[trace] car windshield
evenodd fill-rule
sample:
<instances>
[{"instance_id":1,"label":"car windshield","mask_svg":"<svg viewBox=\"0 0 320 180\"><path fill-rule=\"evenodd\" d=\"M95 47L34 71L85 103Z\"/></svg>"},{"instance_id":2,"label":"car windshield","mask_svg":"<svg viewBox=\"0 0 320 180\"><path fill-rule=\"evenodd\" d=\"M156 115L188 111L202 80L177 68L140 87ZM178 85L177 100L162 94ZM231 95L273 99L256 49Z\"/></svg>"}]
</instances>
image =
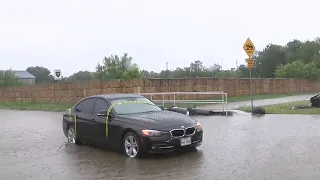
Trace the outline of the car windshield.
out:
<instances>
[{"instance_id":1,"label":"car windshield","mask_svg":"<svg viewBox=\"0 0 320 180\"><path fill-rule=\"evenodd\" d=\"M127 115L131 114L149 112L162 111L162 109L157 106L152 102L146 98L142 97L138 97L140 98L126 98L116 99L111 101L111 104L113 104L125 101L127 102L130 101L136 101L149 103L151 104L143 104L135 103L121 104L114 107L114 110L117 114L122 115Z\"/></svg>"}]
</instances>

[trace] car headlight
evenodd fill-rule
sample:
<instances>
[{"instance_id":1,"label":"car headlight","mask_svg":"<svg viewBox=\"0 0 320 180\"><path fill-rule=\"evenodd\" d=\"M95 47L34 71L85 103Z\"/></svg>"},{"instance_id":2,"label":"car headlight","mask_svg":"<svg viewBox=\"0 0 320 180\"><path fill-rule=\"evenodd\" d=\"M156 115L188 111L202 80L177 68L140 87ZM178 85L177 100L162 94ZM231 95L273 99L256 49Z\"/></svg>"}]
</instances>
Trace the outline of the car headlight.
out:
<instances>
[{"instance_id":1,"label":"car headlight","mask_svg":"<svg viewBox=\"0 0 320 180\"><path fill-rule=\"evenodd\" d=\"M166 133L161 131L153 130L141 130L144 136L155 137L159 137L165 135Z\"/></svg>"},{"instance_id":2,"label":"car headlight","mask_svg":"<svg viewBox=\"0 0 320 180\"><path fill-rule=\"evenodd\" d=\"M198 132L202 130L202 129L201 125L198 121L195 127L197 133Z\"/></svg>"}]
</instances>

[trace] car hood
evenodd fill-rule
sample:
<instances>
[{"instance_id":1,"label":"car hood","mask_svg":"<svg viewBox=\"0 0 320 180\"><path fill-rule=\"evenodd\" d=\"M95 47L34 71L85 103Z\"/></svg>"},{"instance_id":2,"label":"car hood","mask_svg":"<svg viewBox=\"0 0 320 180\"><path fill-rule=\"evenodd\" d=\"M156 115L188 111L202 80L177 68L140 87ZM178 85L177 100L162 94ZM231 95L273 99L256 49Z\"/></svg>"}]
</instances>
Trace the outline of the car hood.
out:
<instances>
[{"instance_id":1,"label":"car hood","mask_svg":"<svg viewBox=\"0 0 320 180\"><path fill-rule=\"evenodd\" d=\"M128 115L122 115L122 117L124 117L128 119L133 121L132 123L136 124L152 129L162 130L166 130L171 127L175 127L183 125L195 125L197 121L188 116L183 114L170 111L161 111L157 112L151 112L143 113Z\"/></svg>"}]
</instances>

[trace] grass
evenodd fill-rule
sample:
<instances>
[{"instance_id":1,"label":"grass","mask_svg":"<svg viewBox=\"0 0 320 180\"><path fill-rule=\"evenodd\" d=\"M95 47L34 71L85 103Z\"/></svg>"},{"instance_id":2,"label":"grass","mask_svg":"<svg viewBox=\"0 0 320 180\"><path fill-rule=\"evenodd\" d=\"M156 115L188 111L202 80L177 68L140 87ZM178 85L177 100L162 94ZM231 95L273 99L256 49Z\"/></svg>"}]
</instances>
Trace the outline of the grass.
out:
<instances>
[{"instance_id":1,"label":"grass","mask_svg":"<svg viewBox=\"0 0 320 180\"><path fill-rule=\"evenodd\" d=\"M320 108L311 107L311 108L296 109L292 109L292 107L301 105L304 106L311 106L311 105L310 101L303 100L305 101L299 101L287 103L281 103L281 104L262 106L265 108L266 114L302 114L315 115L320 114ZM251 107L249 106L245 106L247 107L243 107L237 108L240 110L248 112L251 112Z\"/></svg>"},{"instance_id":2,"label":"grass","mask_svg":"<svg viewBox=\"0 0 320 180\"><path fill-rule=\"evenodd\" d=\"M7 109L22 110L41 111L51 111L60 112L65 111L70 108L75 104L71 103L27 103L13 102L10 102L6 103L0 103L0 109Z\"/></svg>"},{"instance_id":3,"label":"grass","mask_svg":"<svg viewBox=\"0 0 320 180\"><path fill-rule=\"evenodd\" d=\"M74 103L29 103L13 102L1 103L0 101L0 109L9 109L22 110L26 110L39 111L37 110L44 111L52 111L61 112L66 110L74 105ZM253 99L255 100L262 99L268 99L277 98L295 95L301 95L301 93L293 93L295 94L270 94L258 95L254 95ZM246 101L250 100L251 96L242 96L238 97L230 97L228 98L228 102L235 102ZM184 108L193 106L193 104L189 103L177 103L176 105L180 107L184 107ZM166 103L165 105L166 109L174 104ZM208 103L209 104L195 104L196 106L211 105L213 105ZM308 93L302 93L303 94L310 94Z\"/></svg>"},{"instance_id":4,"label":"grass","mask_svg":"<svg viewBox=\"0 0 320 180\"><path fill-rule=\"evenodd\" d=\"M275 94L265 94L257 95L253 95L253 100L266 99L280 98L282 97L293 96L307 94L314 93L312 92L307 92L309 93L305 92L307 93L291 93ZM236 97L232 97L228 98L228 102L236 102L247 101L251 100L251 96L240 96Z\"/></svg>"}]
</instances>

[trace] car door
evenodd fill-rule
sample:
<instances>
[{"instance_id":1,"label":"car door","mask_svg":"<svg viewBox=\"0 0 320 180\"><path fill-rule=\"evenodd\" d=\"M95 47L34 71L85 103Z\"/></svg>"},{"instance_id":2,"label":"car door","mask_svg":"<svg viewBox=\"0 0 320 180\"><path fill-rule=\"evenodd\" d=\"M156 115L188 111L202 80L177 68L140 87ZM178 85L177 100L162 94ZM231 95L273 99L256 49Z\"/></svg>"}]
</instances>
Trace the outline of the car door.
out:
<instances>
[{"instance_id":1,"label":"car door","mask_svg":"<svg viewBox=\"0 0 320 180\"><path fill-rule=\"evenodd\" d=\"M107 145L106 144L106 116L98 116L99 113L104 110L104 111L108 110L109 106L107 101L105 99L101 98L96 98L94 109L93 123L90 130L91 130L92 134L92 139L96 145L103 146Z\"/></svg>"},{"instance_id":2,"label":"car door","mask_svg":"<svg viewBox=\"0 0 320 180\"><path fill-rule=\"evenodd\" d=\"M82 107L83 101L81 101L76 104L74 109L72 110L74 111L69 111L69 113L67 117L68 120L69 118L69 121L74 121L75 117L78 121L78 117L82 110ZM75 128L77 129L75 129L77 137L77 138L82 139L83 139L82 134L77 131L79 131L77 126L75 124Z\"/></svg>"},{"instance_id":3,"label":"car door","mask_svg":"<svg viewBox=\"0 0 320 180\"><path fill-rule=\"evenodd\" d=\"M97 99L93 98L86 98L88 99L84 99L82 103L82 107L80 112L77 112L78 117L77 118L77 134L78 134L80 139L86 141L90 143L92 140L91 134L91 130L90 130L93 123L94 110L95 100Z\"/></svg>"},{"instance_id":4,"label":"car door","mask_svg":"<svg viewBox=\"0 0 320 180\"><path fill-rule=\"evenodd\" d=\"M105 147L113 148L113 145L120 135L120 129L119 124L114 117L109 117L108 120L108 137L106 137L106 116L97 116L98 113L104 110L108 110L109 106L108 102L104 99L102 98L97 98L95 106L95 110L94 121L95 127L93 130L94 138L97 144L98 144Z\"/></svg>"}]
</instances>

